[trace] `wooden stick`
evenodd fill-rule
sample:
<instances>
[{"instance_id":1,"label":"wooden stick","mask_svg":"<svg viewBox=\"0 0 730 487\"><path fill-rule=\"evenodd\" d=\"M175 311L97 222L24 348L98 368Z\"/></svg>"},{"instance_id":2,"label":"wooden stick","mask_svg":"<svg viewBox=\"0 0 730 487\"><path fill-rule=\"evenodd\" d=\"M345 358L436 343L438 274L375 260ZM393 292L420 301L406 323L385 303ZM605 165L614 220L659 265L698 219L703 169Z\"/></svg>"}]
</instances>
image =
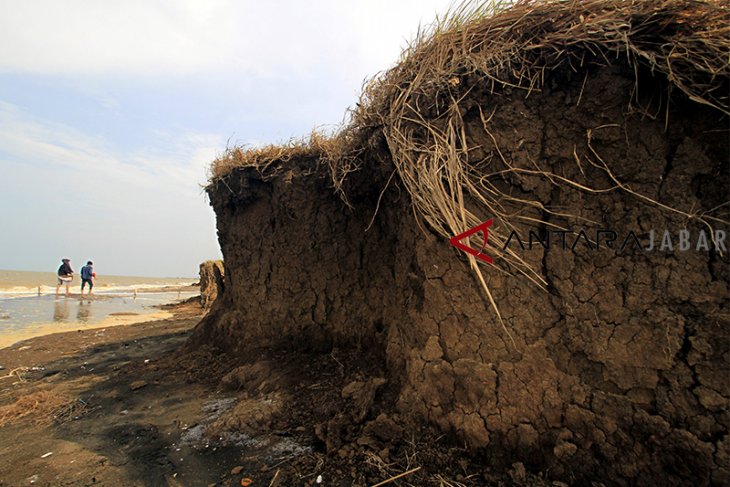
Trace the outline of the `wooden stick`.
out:
<instances>
[{"instance_id":1,"label":"wooden stick","mask_svg":"<svg viewBox=\"0 0 730 487\"><path fill-rule=\"evenodd\" d=\"M22 380L17 370L26 371L30 369L27 367L18 367L18 368L11 370L8 374L4 376L0 376L0 379L12 378L14 373Z\"/></svg>"},{"instance_id":2,"label":"wooden stick","mask_svg":"<svg viewBox=\"0 0 730 487\"><path fill-rule=\"evenodd\" d=\"M280 471L278 468L274 475L269 485L269 487L273 487L278 476Z\"/></svg>"},{"instance_id":3,"label":"wooden stick","mask_svg":"<svg viewBox=\"0 0 730 487\"><path fill-rule=\"evenodd\" d=\"M383 485L385 485L401 478L411 474L421 469L421 467L420 466L404 472L395 476L385 480L373 485L372 487L379 487Z\"/></svg>"}]
</instances>

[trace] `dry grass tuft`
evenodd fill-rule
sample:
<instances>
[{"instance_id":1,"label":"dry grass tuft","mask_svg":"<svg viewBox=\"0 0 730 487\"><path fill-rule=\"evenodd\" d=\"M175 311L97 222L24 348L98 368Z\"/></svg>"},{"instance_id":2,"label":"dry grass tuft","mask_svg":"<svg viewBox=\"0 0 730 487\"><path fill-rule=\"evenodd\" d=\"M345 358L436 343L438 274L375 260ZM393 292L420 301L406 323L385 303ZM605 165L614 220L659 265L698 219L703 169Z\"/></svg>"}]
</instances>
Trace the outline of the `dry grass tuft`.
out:
<instances>
[{"instance_id":1,"label":"dry grass tuft","mask_svg":"<svg viewBox=\"0 0 730 487\"><path fill-rule=\"evenodd\" d=\"M51 421L53 413L68 402L68 398L61 395L45 391L40 391L22 396L12 404L0 407L0 427L18 422L25 419L33 419L38 423L45 423Z\"/></svg>"},{"instance_id":2,"label":"dry grass tuft","mask_svg":"<svg viewBox=\"0 0 730 487\"><path fill-rule=\"evenodd\" d=\"M322 160L330 160L336 157L338 137L329 136L321 131L313 130L309 137L301 139L293 139L284 144L271 144L258 148L234 147L229 148L212 163L210 170L210 179L215 180L223 178L233 170L239 168L252 167L264 171L274 163L284 165L290 161L307 158Z\"/></svg>"}]
</instances>

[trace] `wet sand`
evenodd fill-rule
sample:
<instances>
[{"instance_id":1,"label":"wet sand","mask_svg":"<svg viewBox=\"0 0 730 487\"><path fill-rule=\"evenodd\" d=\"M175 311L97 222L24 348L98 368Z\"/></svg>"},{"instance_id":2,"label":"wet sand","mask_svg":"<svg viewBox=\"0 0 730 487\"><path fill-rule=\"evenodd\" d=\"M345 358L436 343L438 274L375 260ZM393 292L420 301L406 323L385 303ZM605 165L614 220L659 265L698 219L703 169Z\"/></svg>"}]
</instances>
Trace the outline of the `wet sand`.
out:
<instances>
[{"instance_id":1,"label":"wet sand","mask_svg":"<svg viewBox=\"0 0 730 487\"><path fill-rule=\"evenodd\" d=\"M152 320L165 319L171 316L168 312L159 311L161 306L197 295L199 288L186 286L182 287L149 288L136 294L104 293L96 293L90 297L72 293L68 296L58 296L21 297L0 300L0 348L6 347L19 341L46 334L132 324Z\"/></svg>"},{"instance_id":2,"label":"wet sand","mask_svg":"<svg viewBox=\"0 0 730 487\"><path fill-rule=\"evenodd\" d=\"M202 407L217 396L202 384L187 384L185 377L175 378L166 373L163 377L156 375L161 358L180 347L203 313L198 304L186 303L154 315L168 318L149 321L151 315L111 317L106 326L37 337L0 350L0 459L0 486L36 485L41 486L207 485L216 481L222 472L231 471L232 450L223 448L202 456L190 447L179 447L181 437L189 427L199 421ZM140 317L146 322L117 327Z\"/></svg>"},{"instance_id":3,"label":"wet sand","mask_svg":"<svg viewBox=\"0 0 730 487\"><path fill-rule=\"evenodd\" d=\"M92 323L74 322L55 322L30 325L18 330L14 330L4 331L0 336L0 348L8 347L14 344L23 345L18 343L33 338L51 334L96 329L103 329L116 326L166 319L172 317L172 312L160 310L156 312L140 314L138 313L113 313L107 317L100 321Z\"/></svg>"}]
</instances>

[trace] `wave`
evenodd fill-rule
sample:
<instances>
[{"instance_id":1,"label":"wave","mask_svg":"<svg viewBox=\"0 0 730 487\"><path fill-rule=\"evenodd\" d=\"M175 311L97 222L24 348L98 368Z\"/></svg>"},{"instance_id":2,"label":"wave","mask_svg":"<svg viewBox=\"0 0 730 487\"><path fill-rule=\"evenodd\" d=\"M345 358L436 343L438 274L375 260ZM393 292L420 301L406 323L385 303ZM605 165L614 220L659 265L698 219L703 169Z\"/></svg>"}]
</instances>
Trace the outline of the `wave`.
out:
<instances>
[{"instance_id":1,"label":"wave","mask_svg":"<svg viewBox=\"0 0 730 487\"><path fill-rule=\"evenodd\" d=\"M94 286L94 294L104 295L107 294L127 294L132 295L136 292L141 293L148 293L152 291L169 292L174 292L192 286L196 283L192 280L188 283L180 283L182 282L152 284L148 283L142 284L126 284L122 285L114 284L102 284ZM38 286L17 286L0 288L0 299L7 299L42 295L55 294L56 290L56 286L44 285ZM74 281L71 285L70 289L75 293L79 291L80 287L80 281ZM61 292L65 291L62 286Z\"/></svg>"}]
</instances>

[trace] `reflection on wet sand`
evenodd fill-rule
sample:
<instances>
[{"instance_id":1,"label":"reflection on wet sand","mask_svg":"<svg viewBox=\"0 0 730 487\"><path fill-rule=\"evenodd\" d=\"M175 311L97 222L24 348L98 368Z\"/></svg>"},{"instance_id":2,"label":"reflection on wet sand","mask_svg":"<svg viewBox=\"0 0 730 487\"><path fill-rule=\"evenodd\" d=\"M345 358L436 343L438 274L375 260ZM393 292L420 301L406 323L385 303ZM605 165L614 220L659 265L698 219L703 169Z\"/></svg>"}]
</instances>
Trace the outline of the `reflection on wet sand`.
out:
<instances>
[{"instance_id":1,"label":"reflection on wet sand","mask_svg":"<svg viewBox=\"0 0 730 487\"><path fill-rule=\"evenodd\" d=\"M85 303L83 299L79 300L79 305L77 313L77 321L85 323L92 319L92 309L91 300L87 300Z\"/></svg>"},{"instance_id":2,"label":"reflection on wet sand","mask_svg":"<svg viewBox=\"0 0 730 487\"><path fill-rule=\"evenodd\" d=\"M67 321L69 317L69 306L68 299L58 299L55 301L54 310L53 320L57 322L62 321Z\"/></svg>"},{"instance_id":3,"label":"reflection on wet sand","mask_svg":"<svg viewBox=\"0 0 730 487\"><path fill-rule=\"evenodd\" d=\"M138 293L136 302L131 295L101 295L85 296L81 301L79 294L68 298L62 296L57 299L53 296L5 298L0 294L0 348L24 339L45 334L82 329L98 326L113 326L152 319L161 312L155 310L155 306L172 302L175 298L177 292L161 292L159 293ZM181 298L191 297L194 293L182 293Z\"/></svg>"}]
</instances>

